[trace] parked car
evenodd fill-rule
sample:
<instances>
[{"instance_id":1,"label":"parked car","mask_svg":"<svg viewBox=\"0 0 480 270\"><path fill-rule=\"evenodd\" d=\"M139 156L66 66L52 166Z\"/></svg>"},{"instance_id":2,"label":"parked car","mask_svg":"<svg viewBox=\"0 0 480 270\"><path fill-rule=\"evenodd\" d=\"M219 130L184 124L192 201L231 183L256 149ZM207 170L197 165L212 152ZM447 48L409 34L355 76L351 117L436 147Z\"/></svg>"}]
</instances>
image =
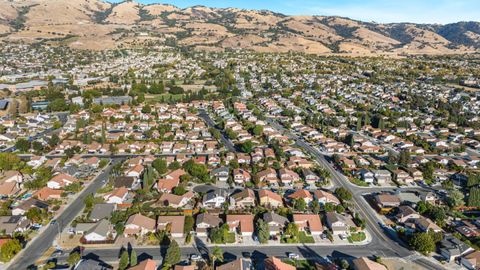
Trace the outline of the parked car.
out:
<instances>
[{"instance_id":1,"label":"parked car","mask_svg":"<svg viewBox=\"0 0 480 270\"><path fill-rule=\"evenodd\" d=\"M293 259L295 260L299 259L300 256L298 254L291 252L288 254L289 259Z\"/></svg>"},{"instance_id":2,"label":"parked car","mask_svg":"<svg viewBox=\"0 0 480 270\"><path fill-rule=\"evenodd\" d=\"M198 261L202 260L202 257L200 255L196 254L191 254L190 257L191 260L194 261Z\"/></svg>"}]
</instances>

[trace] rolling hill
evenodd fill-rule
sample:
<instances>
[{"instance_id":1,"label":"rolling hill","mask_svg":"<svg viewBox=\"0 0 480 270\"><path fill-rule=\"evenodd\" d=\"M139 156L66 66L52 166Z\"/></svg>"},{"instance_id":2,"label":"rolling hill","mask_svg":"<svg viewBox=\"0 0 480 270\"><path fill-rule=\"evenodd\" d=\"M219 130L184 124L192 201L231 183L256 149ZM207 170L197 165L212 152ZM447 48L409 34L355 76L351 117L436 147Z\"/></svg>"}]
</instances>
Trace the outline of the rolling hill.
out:
<instances>
[{"instance_id":1,"label":"rolling hill","mask_svg":"<svg viewBox=\"0 0 480 270\"><path fill-rule=\"evenodd\" d=\"M365 22L334 16L289 16L265 10L247 10L232 8L223 9L195 6L183 9L171 5L161 4L145 5L130 1L113 4L99 0L0 0L0 40L5 41L43 42L55 45L67 45L74 48L97 50L147 45L161 45L187 47L198 50L219 51L242 49L264 52L286 52L293 51L317 54L379 55L424 54L455 54L480 52L480 22L460 22L446 25L403 23L380 24L371 22Z\"/></svg>"}]
</instances>

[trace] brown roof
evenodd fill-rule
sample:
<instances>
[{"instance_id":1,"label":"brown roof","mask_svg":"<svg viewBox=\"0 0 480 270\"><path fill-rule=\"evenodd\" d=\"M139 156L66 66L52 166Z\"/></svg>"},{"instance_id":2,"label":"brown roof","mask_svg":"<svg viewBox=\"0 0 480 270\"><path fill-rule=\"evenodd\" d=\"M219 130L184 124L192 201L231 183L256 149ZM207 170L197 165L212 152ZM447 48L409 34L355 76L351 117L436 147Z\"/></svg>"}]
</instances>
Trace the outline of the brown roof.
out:
<instances>
[{"instance_id":1,"label":"brown roof","mask_svg":"<svg viewBox=\"0 0 480 270\"><path fill-rule=\"evenodd\" d=\"M247 232L252 232L254 231L254 227L253 222L254 216L250 214L246 214L248 215L227 215L227 223L232 227L239 227L239 228L242 233Z\"/></svg>"},{"instance_id":2,"label":"brown roof","mask_svg":"<svg viewBox=\"0 0 480 270\"><path fill-rule=\"evenodd\" d=\"M43 187L43 188L34 193L33 196L35 196L40 200L46 201L52 198L59 198L63 192L62 190L55 190L47 187Z\"/></svg>"},{"instance_id":3,"label":"brown roof","mask_svg":"<svg viewBox=\"0 0 480 270\"><path fill-rule=\"evenodd\" d=\"M159 230L163 230L166 228L167 224L171 224L170 227L170 232L173 233L183 233L184 231L185 216L159 216L157 220L157 229Z\"/></svg>"},{"instance_id":4,"label":"brown roof","mask_svg":"<svg viewBox=\"0 0 480 270\"><path fill-rule=\"evenodd\" d=\"M354 260L353 261L354 269L357 270L389 270L384 265L380 264L369 259L365 257L361 257Z\"/></svg>"},{"instance_id":5,"label":"brown roof","mask_svg":"<svg viewBox=\"0 0 480 270\"><path fill-rule=\"evenodd\" d=\"M278 194L269 190L260 190L259 193L259 198L265 197L269 197L269 198L277 201L282 202L282 197Z\"/></svg>"},{"instance_id":6,"label":"brown roof","mask_svg":"<svg viewBox=\"0 0 480 270\"><path fill-rule=\"evenodd\" d=\"M320 216L315 214L294 214L293 217L294 222L300 226L308 227L311 232L318 232L323 231L323 226L320 219Z\"/></svg>"},{"instance_id":7,"label":"brown roof","mask_svg":"<svg viewBox=\"0 0 480 270\"><path fill-rule=\"evenodd\" d=\"M265 266L265 270L294 270L297 269L293 266L283 262L278 258L274 257L268 257L264 262Z\"/></svg>"},{"instance_id":8,"label":"brown roof","mask_svg":"<svg viewBox=\"0 0 480 270\"><path fill-rule=\"evenodd\" d=\"M238 259L224 264L217 267L215 268L218 270L243 270L245 262L244 259L240 258Z\"/></svg>"},{"instance_id":9,"label":"brown roof","mask_svg":"<svg viewBox=\"0 0 480 270\"><path fill-rule=\"evenodd\" d=\"M137 225L137 226L148 229L149 230L154 230L155 228L156 223L155 220L142 215L143 214L136 214L131 216L130 216L126 223L126 225L131 224Z\"/></svg>"},{"instance_id":10,"label":"brown roof","mask_svg":"<svg viewBox=\"0 0 480 270\"><path fill-rule=\"evenodd\" d=\"M156 270L157 268L157 266L154 260L150 259L146 259L135 266L128 268L128 270Z\"/></svg>"},{"instance_id":11,"label":"brown roof","mask_svg":"<svg viewBox=\"0 0 480 270\"><path fill-rule=\"evenodd\" d=\"M289 198L293 199L297 199L301 198L305 199L307 198L312 199L312 196L310 192L306 190L301 189L299 190L298 190L292 194L289 195Z\"/></svg>"},{"instance_id":12,"label":"brown roof","mask_svg":"<svg viewBox=\"0 0 480 270\"><path fill-rule=\"evenodd\" d=\"M8 196L13 195L20 191L21 190L17 187L17 183L15 182L6 182L1 184L0 185L0 195L6 195Z\"/></svg>"}]
</instances>

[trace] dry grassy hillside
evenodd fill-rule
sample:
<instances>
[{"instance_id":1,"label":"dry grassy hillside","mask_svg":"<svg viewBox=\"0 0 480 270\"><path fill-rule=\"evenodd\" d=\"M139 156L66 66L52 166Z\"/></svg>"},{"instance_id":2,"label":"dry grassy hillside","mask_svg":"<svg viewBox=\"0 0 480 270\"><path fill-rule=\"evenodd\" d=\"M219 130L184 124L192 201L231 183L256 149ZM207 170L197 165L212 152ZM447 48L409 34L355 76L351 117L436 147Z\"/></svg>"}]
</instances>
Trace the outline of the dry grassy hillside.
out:
<instances>
[{"instance_id":1,"label":"dry grassy hillside","mask_svg":"<svg viewBox=\"0 0 480 270\"><path fill-rule=\"evenodd\" d=\"M367 23L340 17L310 16L288 16L264 10L245 10L233 8L220 9L198 6L181 9L171 5L161 4L144 5L131 1L113 4L99 0L0 0L0 39L5 41L46 42L56 45L60 44L82 49L93 49L97 50L136 45L144 43L188 47L198 50L221 51L227 49L244 49L262 52L286 52L293 51L317 54L383 55L414 54L447 54L479 51L480 46L480 24L476 22L467 22L445 25L393 24L383 24Z\"/></svg>"}]
</instances>

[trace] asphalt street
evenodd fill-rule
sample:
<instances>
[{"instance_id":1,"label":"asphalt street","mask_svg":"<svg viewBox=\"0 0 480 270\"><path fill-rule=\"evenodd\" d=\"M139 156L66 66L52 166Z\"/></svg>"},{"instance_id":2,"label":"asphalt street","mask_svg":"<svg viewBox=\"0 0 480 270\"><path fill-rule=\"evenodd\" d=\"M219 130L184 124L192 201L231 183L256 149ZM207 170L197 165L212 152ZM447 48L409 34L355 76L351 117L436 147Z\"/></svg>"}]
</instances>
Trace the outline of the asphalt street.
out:
<instances>
[{"instance_id":1,"label":"asphalt street","mask_svg":"<svg viewBox=\"0 0 480 270\"><path fill-rule=\"evenodd\" d=\"M222 143L226 146L229 151L235 152L236 150L234 145L226 136L224 132L224 131L219 129L206 111L202 109L200 109L199 112L199 116L206 122L209 127L214 128L220 131L221 136L220 139Z\"/></svg>"},{"instance_id":2,"label":"asphalt street","mask_svg":"<svg viewBox=\"0 0 480 270\"><path fill-rule=\"evenodd\" d=\"M355 208L366 221L368 231L372 236L371 248L367 249L372 253L375 251L391 252L399 257L406 257L415 253L402 246L394 234L385 234L386 229L382 226L383 222L361 194L369 191L351 183L346 177L335 169L325 158L319 151L307 143L291 132L283 128L279 123L272 119L268 119L269 123L275 128L282 131L292 139L294 140L296 145L302 148L310 154L314 159L331 173L333 183L338 187L344 187L352 193L352 201ZM429 269L445 269L441 265L431 262L425 258L419 257L415 262Z\"/></svg>"},{"instance_id":3,"label":"asphalt street","mask_svg":"<svg viewBox=\"0 0 480 270\"><path fill-rule=\"evenodd\" d=\"M53 244L54 240L57 236L84 208L84 198L89 194L95 194L98 189L104 184L103 180L108 179L111 169L116 162L120 162L120 159L113 162L102 171L77 197L74 201L70 203L67 207L56 219L56 223L47 225L48 227L37 236L23 249L21 253L16 256L14 260L7 269L16 270L21 269L25 269L34 264L36 260L42 256Z\"/></svg>"}]
</instances>

